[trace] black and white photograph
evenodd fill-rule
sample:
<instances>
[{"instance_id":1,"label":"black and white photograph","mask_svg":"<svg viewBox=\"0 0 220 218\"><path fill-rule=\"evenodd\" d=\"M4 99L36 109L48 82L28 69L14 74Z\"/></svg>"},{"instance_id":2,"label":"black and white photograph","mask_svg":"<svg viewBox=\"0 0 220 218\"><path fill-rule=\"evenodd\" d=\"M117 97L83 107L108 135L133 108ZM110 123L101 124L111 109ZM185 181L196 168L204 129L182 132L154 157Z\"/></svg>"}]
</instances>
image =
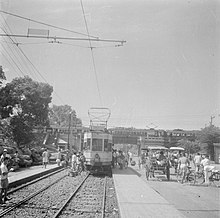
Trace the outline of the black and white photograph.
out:
<instances>
[{"instance_id":1,"label":"black and white photograph","mask_svg":"<svg viewBox=\"0 0 220 218\"><path fill-rule=\"evenodd\" d=\"M0 217L9 218L155 218L220 218L220 19L220 0L24 0L0 0Z\"/></svg>"}]
</instances>

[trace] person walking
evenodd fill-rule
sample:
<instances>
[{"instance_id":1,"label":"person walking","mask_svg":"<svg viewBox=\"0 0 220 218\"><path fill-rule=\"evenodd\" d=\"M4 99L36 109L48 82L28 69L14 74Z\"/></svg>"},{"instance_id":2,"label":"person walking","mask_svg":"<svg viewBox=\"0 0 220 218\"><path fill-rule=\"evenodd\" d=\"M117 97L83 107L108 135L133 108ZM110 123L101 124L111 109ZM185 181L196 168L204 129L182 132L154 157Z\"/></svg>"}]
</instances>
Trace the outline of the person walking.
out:
<instances>
[{"instance_id":1,"label":"person walking","mask_svg":"<svg viewBox=\"0 0 220 218\"><path fill-rule=\"evenodd\" d=\"M8 174L9 172L7 166L9 159L10 158L6 157L2 159L2 162L0 167L1 173L0 190L0 204L2 204L6 202L8 200L9 200L11 199L7 197L7 192L9 183L8 180ZM5 199L2 199L3 198Z\"/></svg>"},{"instance_id":2,"label":"person walking","mask_svg":"<svg viewBox=\"0 0 220 218\"><path fill-rule=\"evenodd\" d=\"M76 161L76 169L79 175L80 175L82 170L81 167L80 157L80 153L77 153L76 158L77 156Z\"/></svg>"},{"instance_id":3,"label":"person walking","mask_svg":"<svg viewBox=\"0 0 220 218\"><path fill-rule=\"evenodd\" d=\"M205 157L201 162L201 164L204 168L204 170L205 184L207 184L208 186L209 182L209 171L212 171L215 167L216 166L211 166L210 160L208 155L205 155Z\"/></svg>"},{"instance_id":4,"label":"person walking","mask_svg":"<svg viewBox=\"0 0 220 218\"><path fill-rule=\"evenodd\" d=\"M86 170L85 163L86 159L83 153L81 151L80 156L80 160L81 168L83 172Z\"/></svg>"},{"instance_id":5,"label":"person walking","mask_svg":"<svg viewBox=\"0 0 220 218\"><path fill-rule=\"evenodd\" d=\"M65 155L64 158L65 163L65 167L68 167L69 165L70 158L70 154L68 150L67 150Z\"/></svg>"},{"instance_id":6,"label":"person walking","mask_svg":"<svg viewBox=\"0 0 220 218\"><path fill-rule=\"evenodd\" d=\"M144 165L145 169L146 178L148 181L150 176L151 178L153 176L154 177L153 171L151 163L150 158L149 156L146 156Z\"/></svg>"},{"instance_id":7,"label":"person walking","mask_svg":"<svg viewBox=\"0 0 220 218\"><path fill-rule=\"evenodd\" d=\"M179 162L179 168L178 166L179 171L182 176L181 182L182 184L185 180L187 169L187 168L190 164L190 162L188 158L187 158L185 153L183 153L179 159L178 164ZM177 179L178 181L178 177L177 175Z\"/></svg>"},{"instance_id":8,"label":"person walking","mask_svg":"<svg viewBox=\"0 0 220 218\"><path fill-rule=\"evenodd\" d=\"M47 147L42 154L42 156L43 160L42 158L43 164L43 166L46 170L46 167L49 162L49 153L47 149Z\"/></svg>"},{"instance_id":9,"label":"person walking","mask_svg":"<svg viewBox=\"0 0 220 218\"><path fill-rule=\"evenodd\" d=\"M123 169L123 163L124 155L123 155L121 150L119 150L119 155L117 159L119 165L119 169Z\"/></svg>"},{"instance_id":10,"label":"person walking","mask_svg":"<svg viewBox=\"0 0 220 218\"><path fill-rule=\"evenodd\" d=\"M128 162L129 162L128 158L129 160L128 153L125 153L124 156L125 157L124 162L124 166L126 170L128 167Z\"/></svg>"},{"instance_id":11,"label":"person walking","mask_svg":"<svg viewBox=\"0 0 220 218\"><path fill-rule=\"evenodd\" d=\"M58 166L60 166L62 155L60 150L59 148L57 155L57 160L56 161Z\"/></svg>"},{"instance_id":12,"label":"person walking","mask_svg":"<svg viewBox=\"0 0 220 218\"><path fill-rule=\"evenodd\" d=\"M116 150L113 149L112 154L112 166L114 169L117 164L117 157Z\"/></svg>"},{"instance_id":13,"label":"person walking","mask_svg":"<svg viewBox=\"0 0 220 218\"><path fill-rule=\"evenodd\" d=\"M77 170L77 159L76 152L74 152L72 156L71 165L71 166L74 172L75 171Z\"/></svg>"},{"instance_id":14,"label":"person walking","mask_svg":"<svg viewBox=\"0 0 220 218\"><path fill-rule=\"evenodd\" d=\"M129 156L129 160L130 164L131 164L133 157L132 151L131 153L130 151L128 152Z\"/></svg>"},{"instance_id":15,"label":"person walking","mask_svg":"<svg viewBox=\"0 0 220 218\"><path fill-rule=\"evenodd\" d=\"M142 167L142 158L140 154L138 157L138 163L139 171Z\"/></svg>"},{"instance_id":16,"label":"person walking","mask_svg":"<svg viewBox=\"0 0 220 218\"><path fill-rule=\"evenodd\" d=\"M200 154L201 153L197 153L194 158L193 160L195 167L196 172L198 172L200 169L202 158Z\"/></svg>"}]
</instances>

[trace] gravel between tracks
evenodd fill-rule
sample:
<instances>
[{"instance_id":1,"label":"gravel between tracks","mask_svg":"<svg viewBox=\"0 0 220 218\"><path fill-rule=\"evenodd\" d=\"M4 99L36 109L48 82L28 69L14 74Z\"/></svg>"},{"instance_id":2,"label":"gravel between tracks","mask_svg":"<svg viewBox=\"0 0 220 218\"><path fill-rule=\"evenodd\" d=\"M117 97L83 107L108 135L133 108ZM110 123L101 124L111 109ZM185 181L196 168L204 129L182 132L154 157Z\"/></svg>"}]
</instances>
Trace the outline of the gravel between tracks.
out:
<instances>
[{"instance_id":1,"label":"gravel between tracks","mask_svg":"<svg viewBox=\"0 0 220 218\"><path fill-rule=\"evenodd\" d=\"M21 206L15 210L4 216L5 217L16 217L29 218L33 217L46 218L52 217L75 189L83 179L84 175L80 176L74 177L66 177L43 192L26 202L26 204ZM97 209L97 212L101 210L101 204L100 204L103 192L103 179L96 177L91 177L89 182L87 184L82 190L70 203L65 212L61 217L75 217L79 218L96 217L100 217L100 213L94 213ZM119 213L116 195L114 187L114 183L112 178L108 178L107 180L106 195L106 212L105 217L111 218L120 218ZM13 199L9 205L23 199L25 197L42 188L48 184L56 180L57 178L62 177L68 173L64 171L55 176L40 181L36 184L29 186L10 195ZM85 213L86 210L93 211L93 213Z\"/></svg>"}]
</instances>

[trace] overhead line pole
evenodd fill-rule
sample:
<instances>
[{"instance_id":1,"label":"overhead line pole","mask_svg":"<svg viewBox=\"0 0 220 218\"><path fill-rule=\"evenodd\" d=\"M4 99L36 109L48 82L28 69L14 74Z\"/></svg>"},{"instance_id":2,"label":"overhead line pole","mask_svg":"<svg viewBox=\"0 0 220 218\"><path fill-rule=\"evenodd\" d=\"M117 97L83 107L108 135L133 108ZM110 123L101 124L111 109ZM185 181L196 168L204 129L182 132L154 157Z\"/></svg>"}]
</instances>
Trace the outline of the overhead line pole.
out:
<instances>
[{"instance_id":1,"label":"overhead line pole","mask_svg":"<svg viewBox=\"0 0 220 218\"><path fill-rule=\"evenodd\" d=\"M212 124L213 122L213 118L214 120L215 116L211 116L210 119L211 119L210 122L210 126L214 125Z\"/></svg>"},{"instance_id":2,"label":"overhead line pole","mask_svg":"<svg viewBox=\"0 0 220 218\"><path fill-rule=\"evenodd\" d=\"M34 38L47 39L51 39L58 40L56 39L63 40L68 40L85 41L91 41L102 42L106 42L121 43L122 44L126 42L125 40L121 40L107 39L96 39L86 38L70 37L65 37L49 36L34 36L28 35L12 34L0 34L0 36L16 37L21 38Z\"/></svg>"}]
</instances>

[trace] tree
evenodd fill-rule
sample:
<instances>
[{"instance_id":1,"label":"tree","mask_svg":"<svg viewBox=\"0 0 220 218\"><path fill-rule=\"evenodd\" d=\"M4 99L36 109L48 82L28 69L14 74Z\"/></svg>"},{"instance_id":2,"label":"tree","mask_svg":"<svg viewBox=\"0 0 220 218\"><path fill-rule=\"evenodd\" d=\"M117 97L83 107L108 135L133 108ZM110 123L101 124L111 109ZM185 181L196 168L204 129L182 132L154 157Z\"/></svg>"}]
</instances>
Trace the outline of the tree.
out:
<instances>
[{"instance_id":1,"label":"tree","mask_svg":"<svg viewBox=\"0 0 220 218\"><path fill-rule=\"evenodd\" d=\"M2 66L0 66L0 88L2 85L2 80L6 80L5 74L3 70Z\"/></svg>"},{"instance_id":2,"label":"tree","mask_svg":"<svg viewBox=\"0 0 220 218\"><path fill-rule=\"evenodd\" d=\"M69 125L69 124L73 127L82 124L81 120L80 119L76 117L76 113L75 110L72 109L71 106L67 105L60 105L62 106L53 105L51 109L50 107L50 124L52 125L56 125L62 127L68 127ZM72 121L71 122L71 123L68 122Z\"/></svg>"},{"instance_id":3,"label":"tree","mask_svg":"<svg viewBox=\"0 0 220 218\"><path fill-rule=\"evenodd\" d=\"M220 128L218 127L213 126L215 125L211 125L202 129L201 130L197 137L200 142L203 143L207 143L208 147L207 146L209 156L210 154L211 160L214 160L214 143L219 143L220 141Z\"/></svg>"},{"instance_id":4,"label":"tree","mask_svg":"<svg viewBox=\"0 0 220 218\"><path fill-rule=\"evenodd\" d=\"M39 126L45 126L49 125L48 113L49 109L49 104L52 98L51 96L53 89L50 85L45 83L41 83L34 81L29 77L25 76L27 77L22 77L13 79L12 82L6 84L6 86L0 89L0 115L4 118L10 118L10 124L13 134L13 138L16 142L19 147L22 144L30 142L33 138L32 131L34 127Z\"/></svg>"},{"instance_id":5,"label":"tree","mask_svg":"<svg viewBox=\"0 0 220 218\"><path fill-rule=\"evenodd\" d=\"M186 139L182 139L178 141L177 145L180 147L184 148L186 152L186 153L191 154L195 153L199 151L200 151L200 149L199 142L197 141L193 142L195 141L191 141Z\"/></svg>"}]
</instances>

